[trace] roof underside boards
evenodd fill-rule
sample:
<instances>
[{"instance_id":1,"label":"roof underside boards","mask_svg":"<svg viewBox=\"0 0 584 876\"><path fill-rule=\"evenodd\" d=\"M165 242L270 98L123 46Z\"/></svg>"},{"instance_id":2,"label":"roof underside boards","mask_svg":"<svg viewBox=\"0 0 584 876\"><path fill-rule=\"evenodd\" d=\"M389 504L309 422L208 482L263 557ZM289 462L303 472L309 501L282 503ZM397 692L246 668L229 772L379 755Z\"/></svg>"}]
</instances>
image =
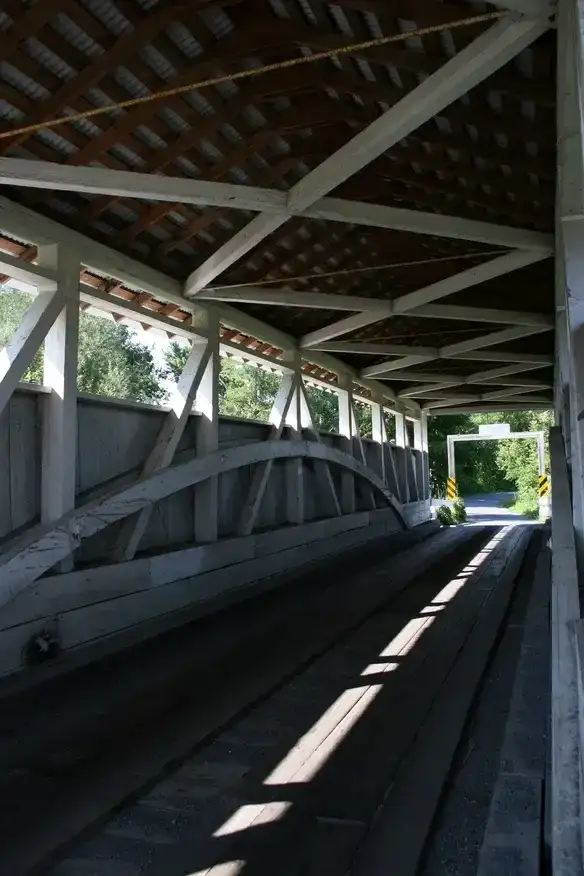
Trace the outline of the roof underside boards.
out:
<instances>
[{"instance_id":1,"label":"roof underside boards","mask_svg":"<svg viewBox=\"0 0 584 876\"><path fill-rule=\"evenodd\" d=\"M442 24L496 10L503 4L450 0L193 0L3 0L0 16L0 132L193 82L210 76L227 77L221 84L0 140L0 156L266 187L285 192L490 28L492 21L434 33L234 82L231 73L361 41ZM553 233L555 172L555 33L551 28L514 59L330 192L333 197L467 219L539 232ZM505 254L506 248L475 242L299 216L292 218L213 281L213 287L254 285L262 289L372 298L388 302ZM34 188L8 187L1 193L182 281L254 217L250 211ZM420 316L408 311L343 334L338 340L439 349L505 328L501 323ZM553 314L553 258L448 295L439 304ZM299 339L357 311L238 302L234 306ZM163 315L187 319L178 308L94 276L85 281ZM464 377L505 363L471 361L456 357L409 366L414 386L416 371L436 370ZM489 351L553 354L553 330L486 347ZM360 370L387 360L391 356L338 351L334 354ZM526 375L549 386L532 392L551 398L549 364ZM387 375L378 377L399 393L408 385ZM17 254L33 260L34 248L21 247Z\"/></svg>"}]
</instances>

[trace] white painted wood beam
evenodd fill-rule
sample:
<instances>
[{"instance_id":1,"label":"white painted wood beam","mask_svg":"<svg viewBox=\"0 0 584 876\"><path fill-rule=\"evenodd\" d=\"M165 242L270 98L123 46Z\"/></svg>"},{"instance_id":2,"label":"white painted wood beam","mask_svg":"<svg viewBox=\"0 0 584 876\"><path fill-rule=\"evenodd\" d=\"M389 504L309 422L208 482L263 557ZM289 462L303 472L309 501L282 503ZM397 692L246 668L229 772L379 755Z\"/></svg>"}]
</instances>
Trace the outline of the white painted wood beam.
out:
<instances>
[{"instance_id":1,"label":"white painted wood beam","mask_svg":"<svg viewBox=\"0 0 584 876\"><path fill-rule=\"evenodd\" d=\"M74 166L42 161L11 158L0 158L0 185L5 185L141 199L151 201L173 202L196 205L281 213L286 211L286 194L277 190L248 186L128 171L124 171L92 166Z\"/></svg>"},{"instance_id":2,"label":"white painted wood beam","mask_svg":"<svg viewBox=\"0 0 584 876\"><path fill-rule=\"evenodd\" d=\"M405 356L414 353L421 348L409 345L382 343L358 341L350 341L326 342L302 352L311 357L318 351L325 351L356 354L373 355L388 355ZM423 348L428 350L436 348Z\"/></svg>"},{"instance_id":3,"label":"white painted wood beam","mask_svg":"<svg viewBox=\"0 0 584 876\"><path fill-rule=\"evenodd\" d=\"M526 48L550 27L546 19L533 19L509 15L491 27L410 92L400 101L290 189L288 197L288 208L295 213L301 212L349 178L450 104L472 89Z\"/></svg>"},{"instance_id":4,"label":"white painted wood beam","mask_svg":"<svg viewBox=\"0 0 584 876\"><path fill-rule=\"evenodd\" d=\"M79 280L80 266L75 253L58 244L39 248L38 255L39 266L48 268L56 273L59 293L62 297L62 307L45 338L44 347L44 367L43 384L51 390L50 394L43 397L42 459L41 474L41 521L44 525L55 521L75 508L77 456L77 381L79 314ZM60 571L69 571L73 564L71 556L60 565Z\"/></svg>"},{"instance_id":5,"label":"white painted wood beam","mask_svg":"<svg viewBox=\"0 0 584 876\"><path fill-rule=\"evenodd\" d=\"M358 460L324 444L312 441L260 441L223 449L212 454L170 467L128 487L107 495L76 509L54 524L33 527L0 555L0 607L14 598L30 584L74 551L83 541L149 504L160 501L177 492L199 484L207 479L270 459L302 458L325 461L332 465L348 469L368 483L383 496L388 505L393 509L402 527L407 528L399 503L372 469L362 465Z\"/></svg>"},{"instance_id":6,"label":"white painted wood beam","mask_svg":"<svg viewBox=\"0 0 584 876\"><path fill-rule=\"evenodd\" d=\"M360 296L348 296L329 293L307 292L300 292L289 288L281 287L273 289L265 287L243 286L204 289L197 297L197 301L201 300L210 301L224 301L234 303L253 303L274 306L308 308L348 311L371 311L388 316L393 312L392 302Z\"/></svg>"},{"instance_id":7,"label":"white painted wood beam","mask_svg":"<svg viewBox=\"0 0 584 876\"><path fill-rule=\"evenodd\" d=\"M342 295L331 293L305 292L285 287L271 288L252 286L213 287L202 290L197 300L260 304L274 306L354 311L378 313L381 319L391 316L393 312L393 302L372 297ZM498 309L435 304L429 304L406 312L413 317L431 318L521 325L554 325L554 315Z\"/></svg>"},{"instance_id":8,"label":"white painted wood beam","mask_svg":"<svg viewBox=\"0 0 584 876\"><path fill-rule=\"evenodd\" d=\"M219 384L220 362L220 323L215 315L205 315L200 317L203 329L207 335L207 343L208 359L199 382L195 400L195 409L202 415L197 419L196 432L196 446L197 456L204 456L214 453L219 448ZM216 541L218 537L218 477L211 477L195 489L194 503L195 525L195 540L200 543L207 543Z\"/></svg>"},{"instance_id":9,"label":"white painted wood beam","mask_svg":"<svg viewBox=\"0 0 584 876\"><path fill-rule=\"evenodd\" d=\"M118 279L134 290L149 292L166 301L178 304L188 310L194 307L183 297L181 284L172 278L85 236L78 232L16 203L6 198L0 196L0 231L4 231L7 235L21 241L39 246L60 243L75 251L82 265L106 277Z\"/></svg>"},{"instance_id":10,"label":"white painted wood beam","mask_svg":"<svg viewBox=\"0 0 584 876\"><path fill-rule=\"evenodd\" d=\"M451 388L462 384L465 380L457 379L459 380L447 381L435 384L426 384L413 386L398 393L398 398L410 398L422 396L427 397L434 393L442 392ZM412 378L416 377L413 373Z\"/></svg>"},{"instance_id":11,"label":"white painted wood beam","mask_svg":"<svg viewBox=\"0 0 584 876\"><path fill-rule=\"evenodd\" d=\"M170 409L160 430L142 471L142 477L147 477L171 464L178 444L182 436L193 407L195 396L209 362L211 352L205 339L200 338L193 341L190 353L177 384L172 393L170 400ZM118 561L127 561L133 559L151 516L152 507L146 507L139 514L126 520L117 539L114 555Z\"/></svg>"},{"instance_id":12,"label":"white painted wood beam","mask_svg":"<svg viewBox=\"0 0 584 876\"><path fill-rule=\"evenodd\" d=\"M516 387L518 386L505 389L501 389L485 393L482 393L482 401L488 401L492 399L502 399L510 397L520 396L524 394L528 394L533 392L533 387Z\"/></svg>"},{"instance_id":13,"label":"white painted wood beam","mask_svg":"<svg viewBox=\"0 0 584 876\"><path fill-rule=\"evenodd\" d=\"M416 365L431 361L438 358L438 348L419 348L420 352L411 354L394 360L390 360L371 366L366 367L362 371L363 376L370 377L374 377L387 374L394 370L403 370Z\"/></svg>"},{"instance_id":14,"label":"white painted wood beam","mask_svg":"<svg viewBox=\"0 0 584 876\"><path fill-rule=\"evenodd\" d=\"M339 516L342 512L341 505L338 498L333 478L328 463L324 462L315 462L315 474L317 481L317 489L319 496L327 496L329 501L330 511L333 516ZM301 375L298 384L300 396L302 426L316 442L321 443L320 435L318 430L315 426L311 406L302 377Z\"/></svg>"},{"instance_id":15,"label":"white painted wood beam","mask_svg":"<svg viewBox=\"0 0 584 876\"><path fill-rule=\"evenodd\" d=\"M42 292L34 299L19 325L15 330L10 341L0 352L0 413L4 410L20 380L29 366L49 330L63 309L64 299L62 292L54 291Z\"/></svg>"},{"instance_id":16,"label":"white painted wood beam","mask_svg":"<svg viewBox=\"0 0 584 876\"><path fill-rule=\"evenodd\" d=\"M362 374L369 377L387 374L394 370L404 369L434 359L444 359L468 356L469 353L474 353L484 347L493 346L516 339L550 330L548 326L517 326L480 336L432 350L428 349L420 350L402 359L390 360L363 369ZM501 361L513 361L513 354L500 353Z\"/></svg>"},{"instance_id":17,"label":"white painted wood beam","mask_svg":"<svg viewBox=\"0 0 584 876\"><path fill-rule=\"evenodd\" d=\"M532 364L536 366L554 365L554 356L550 354L526 353L518 353L506 351L479 350L475 349L462 353L453 354L452 358L469 360Z\"/></svg>"},{"instance_id":18,"label":"white painted wood beam","mask_svg":"<svg viewBox=\"0 0 584 876\"><path fill-rule=\"evenodd\" d=\"M275 189L183 178L90 166L74 166L28 159L0 158L0 185L7 185L123 197L153 201L188 204L272 213L290 216L296 214L288 210L286 193ZM306 217L395 229L456 239L471 240L502 247L529 249L549 249L553 247L553 237L541 233L453 217L332 198L322 198L302 212Z\"/></svg>"},{"instance_id":19,"label":"white painted wood beam","mask_svg":"<svg viewBox=\"0 0 584 876\"><path fill-rule=\"evenodd\" d=\"M287 461L285 465L285 473L286 493L285 498L287 517L288 522L293 525L299 525L304 522L305 512L305 496L304 467L301 459L294 458ZM293 352L290 357L293 368L293 381L292 398L285 417L285 424L289 430L289 438L299 443L302 439L301 369L301 362L298 352Z\"/></svg>"},{"instance_id":20,"label":"white painted wood beam","mask_svg":"<svg viewBox=\"0 0 584 876\"><path fill-rule=\"evenodd\" d=\"M551 253L554 247L553 235L439 214L334 198L324 198L302 211L302 215L311 218L384 228L451 239L474 241L491 246L498 246L506 248L531 249Z\"/></svg>"},{"instance_id":21,"label":"white painted wood beam","mask_svg":"<svg viewBox=\"0 0 584 876\"><path fill-rule=\"evenodd\" d=\"M548 410L553 407L553 402L535 403L527 399L522 404L518 402L509 403L507 399L499 404L492 403L488 404L480 403L469 406L468 404L445 406L439 405L439 402L432 403L430 407L425 408L426 413L433 416L438 416L462 414L477 413L490 413L494 412L498 413Z\"/></svg>"},{"instance_id":22,"label":"white painted wood beam","mask_svg":"<svg viewBox=\"0 0 584 876\"><path fill-rule=\"evenodd\" d=\"M265 462L261 463L254 467L250 485L240 513L237 530L239 535L244 536L250 535L254 529L273 466L274 461L270 459ZM283 375L269 416L271 427L268 440L273 441L281 438L289 408L294 396L296 386L294 372L291 371Z\"/></svg>"},{"instance_id":23,"label":"white painted wood beam","mask_svg":"<svg viewBox=\"0 0 584 876\"><path fill-rule=\"evenodd\" d=\"M547 30L549 23L546 19L534 20L510 14L489 29L415 88L393 107L337 151L290 189L287 199L287 210L293 214L301 213L413 131L509 61ZM223 272L285 222L288 217L260 214L188 276L184 289L185 295L195 295Z\"/></svg>"},{"instance_id":24,"label":"white painted wood beam","mask_svg":"<svg viewBox=\"0 0 584 876\"><path fill-rule=\"evenodd\" d=\"M475 372L466 379L470 382L475 383L487 382L493 380L500 382L504 382L507 378L540 368L541 365L528 362L502 366L497 368ZM512 381L517 381L519 385L523 385L525 378L514 376Z\"/></svg>"},{"instance_id":25,"label":"white painted wood beam","mask_svg":"<svg viewBox=\"0 0 584 876\"><path fill-rule=\"evenodd\" d=\"M361 328L384 319L388 317L391 313L381 314L377 311L369 311L344 318L322 328L309 333L303 336L300 340L300 347L304 349L320 345L334 338L357 330Z\"/></svg>"},{"instance_id":26,"label":"white painted wood beam","mask_svg":"<svg viewBox=\"0 0 584 876\"><path fill-rule=\"evenodd\" d=\"M0 272L16 280L33 285L44 291L48 291L56 289L57 285L57 275L47 267L43 268L19 258L16 258L4 252L0 252Z\"/></svg>"},{"instance_id":27,"label":"white painted wood beam","mask_svg":"<svg viewBox=\"0 0 584 876\"><path fill-rule=\"evenodd\" d=\"M549 326L517 326L462 341L442 347L439 352L439 358L445 358L499 344L524 337L542 333L550 330Z\"/></svg>"},{"instance_id":28,"label":"white painted wood beam","mask_svg":"<svg viewBox=\"0 0 584 876\"><path fill-rule=\"evenodd\" d=\"M548 257L549 254L536 251L515 251L466 270L443 280L399 297L393 301L393 314L403 314L428 303L529 265ZM322 344L342 335L382 320L391 316L391 312L380 312L370 311L345 318L306 335L299 341L302 347L310 347ZM552 326L546 321L545 326Z\"/></svg>"},{"instance_id":29,"label":"white painted wood beam","mask_svg":"<svg viewBox=\"0 0 584 876\"><path fill-rule=\"evenodd\" d=\"M555 323L554 316L550 314L533 313L520 311L511 311L495 308L485 308L438 304L429 304L407 312L407 315L414 317L460 320L468 322L479 322L498 323L512 325L537 325L553 327Z\"/></svg>"},{"instance_id":30,"label":"white painted wood beam","mask_svg":"<svg viewBox=\"0 0 584 876\"><path fill-rule=\"evenodd\" d=\"M529 251L514 251L463 271L431 285L399 297L394 302L394 313L400 314L447 296L535 263L549 256L549 252Z\"/></svg>"}]
</instances>

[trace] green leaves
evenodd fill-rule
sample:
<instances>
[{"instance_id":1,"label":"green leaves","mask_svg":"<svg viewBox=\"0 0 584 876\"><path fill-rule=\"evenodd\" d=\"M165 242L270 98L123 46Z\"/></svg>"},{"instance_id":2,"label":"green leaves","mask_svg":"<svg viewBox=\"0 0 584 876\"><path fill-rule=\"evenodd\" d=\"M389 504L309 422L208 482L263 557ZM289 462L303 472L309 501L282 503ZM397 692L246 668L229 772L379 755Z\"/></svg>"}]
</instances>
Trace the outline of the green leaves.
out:
<instances>
[{"instance_id":1,"label":"green leaves","mask_svg":"<svg viewBox=\"0 0 584 876\"><path fill-rule=\"evenodd\" d=\"M103 318L81 313L79 327L78 388L80 392L152 403L161 402L167 395L161 383L162 372L156 367L152 353L147 347L139 343L131 329ZM0 349L8 342L32 301L32 296L22 292L12 290L0 291ZM43 355L41 347L24 376L24 382L43 383Z\"/></svg>"}]
</instances>

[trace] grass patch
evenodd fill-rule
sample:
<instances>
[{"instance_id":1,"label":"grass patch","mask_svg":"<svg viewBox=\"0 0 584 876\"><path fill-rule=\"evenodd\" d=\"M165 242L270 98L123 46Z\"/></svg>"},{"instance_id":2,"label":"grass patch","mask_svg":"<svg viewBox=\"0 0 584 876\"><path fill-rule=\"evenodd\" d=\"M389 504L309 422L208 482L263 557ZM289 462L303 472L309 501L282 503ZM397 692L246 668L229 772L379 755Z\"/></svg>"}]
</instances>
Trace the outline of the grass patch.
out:
<instances>
[{"instance_id":1,"label":"grass patch","mask_svg":"<svg viewBox=\"0 0 584 876\"><path fill-rule=\"evenodd\" d=\"M508 509L517 514L530 519L538 519L539 515L539 506L537 498L529 496L522 496L516 495L505 499L500 502L500 507Z\"/></svg>"}]
</instances>

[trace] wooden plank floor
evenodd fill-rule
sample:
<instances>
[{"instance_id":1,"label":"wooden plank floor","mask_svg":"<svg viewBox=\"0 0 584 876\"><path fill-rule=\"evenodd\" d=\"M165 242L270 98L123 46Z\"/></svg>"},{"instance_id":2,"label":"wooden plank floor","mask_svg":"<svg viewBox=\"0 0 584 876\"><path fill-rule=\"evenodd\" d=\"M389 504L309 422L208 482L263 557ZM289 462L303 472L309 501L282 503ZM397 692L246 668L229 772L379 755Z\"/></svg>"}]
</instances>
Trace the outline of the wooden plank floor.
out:
<instances>
[{"instance_id":1,"label":"wooden plank floor","mask_svg":"<svg viewBox=\"0 0 584 876\"><path fill-rule=\"evenodd\" d=\"M139 876L180 876L204 874L211 876L343 876L361 851L371 849L371 828L379 819L393 784L403 780L404 766L420 760L420 728L433 728L445 702L456 708L455 687L460 686L462 705L433 780L434 799L445 779L478 680L503 619L529 531L517 529L472 561L479 543L453 566L451 561L438 565L389 603L382 606L292 680L231 725L181 767L79 845L49 873L53 876ZM416 787L409 785L411 801L402 792L400 812L411 804L413 813L426 796L421 777ZM426 757L431 740L426 739L423 750ZM265 661L275 659L267 647ZM481 659L468 660L476 649ZM431 820L434 802L427 800ZM505 579L504 568L514 566Z\"/></svg>"}]
</instances>

